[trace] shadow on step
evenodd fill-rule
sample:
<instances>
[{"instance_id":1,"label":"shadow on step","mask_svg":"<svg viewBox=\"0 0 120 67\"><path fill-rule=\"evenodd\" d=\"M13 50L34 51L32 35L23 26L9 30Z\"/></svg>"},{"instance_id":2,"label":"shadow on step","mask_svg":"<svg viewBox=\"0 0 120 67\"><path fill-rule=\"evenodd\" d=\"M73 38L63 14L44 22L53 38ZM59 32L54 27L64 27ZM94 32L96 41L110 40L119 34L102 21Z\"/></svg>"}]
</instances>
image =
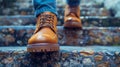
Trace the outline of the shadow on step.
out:
<instances>
[{"instance_id":1,"label":"shadow on step","mask_svg":"<svg viewBox=\"0 0 120 67\"><path fill-rule=\"evenodd\" d=\"M29 60L30 64L29 67L60 67L59 62L60 61L59 58L59 52L55 51L57 52L44 52L40 53L42 52L33 53L29 53Z\"/></svg>"}]
</instances>

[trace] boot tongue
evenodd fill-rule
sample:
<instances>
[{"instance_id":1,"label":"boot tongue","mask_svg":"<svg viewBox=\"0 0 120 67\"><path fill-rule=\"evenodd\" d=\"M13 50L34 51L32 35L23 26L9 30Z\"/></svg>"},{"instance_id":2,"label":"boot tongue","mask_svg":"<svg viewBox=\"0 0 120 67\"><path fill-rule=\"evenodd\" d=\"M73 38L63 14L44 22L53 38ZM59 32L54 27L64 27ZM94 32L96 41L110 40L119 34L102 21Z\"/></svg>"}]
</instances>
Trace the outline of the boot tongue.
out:
<instances>
[{"instance_id":1,"label":"boot tongue","mask_svg":"<svg viewBox=\"0 0 120 67\"><path fill-rule=\"evenodd\" d=\"M75 12L77 12L77 8L75 7L70 7L69 5L68 9L69 8L68 16L74 17L78 17L77 13Z\"/></svg>"}]
</instances>

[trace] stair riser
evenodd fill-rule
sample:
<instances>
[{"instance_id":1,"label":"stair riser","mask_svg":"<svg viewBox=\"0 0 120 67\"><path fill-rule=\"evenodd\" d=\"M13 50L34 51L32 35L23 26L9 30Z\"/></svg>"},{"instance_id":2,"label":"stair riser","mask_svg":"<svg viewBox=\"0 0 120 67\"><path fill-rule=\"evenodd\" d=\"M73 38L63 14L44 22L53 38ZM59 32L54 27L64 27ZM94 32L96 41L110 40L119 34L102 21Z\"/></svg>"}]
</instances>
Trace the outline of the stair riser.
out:
<instances>
[{"instance_id":1,"label":"stair riser","mask_svg":"<svg viewBox=\"0 0 120 67\"><path fill-rule=\"evenodd\" d=\"M106 46L110 45L114 46L115 45L120 45L120 28L113 27L109 28L111 27L107 28L109 27L83 27L83 30L75 29L65 29L61 26L58 26L58 32L59 42L57 42L61 45L72 46L72 45L77 46L84 46L99 45L106 45ZM1 39L0 44L0 46L20 46L27 45L27 42L30 37L30 35L31 37L34 31L35 27L36 26L1 26L0 29L0 36L1 34L0 41Z\"/></svg>"},{"instance_id":2,"label":"stair riser","mask_svg":"<svg viewBox=\"0 0 120 67\"><path fill-rule=\"evenodd\" d=\"M103 47L100 46L96 47L71 47L71 48L76 49L78 50L72 50L69 46L67 47L62 46L60 50L60 52L56 52L40 53L30 53L26 52L26 48L25 47L21 48L23 47L9 47L5 48L7 47L1 48L0 46L0 67L41 67L39 66L44 67L48 67L52 66L57 67L77 67L75 66L80 67L102 67L100 66L109 67L119 67L120 65L120 54L119 50L120 47L104 47L104 49L103 51ZM86 51L89 53L87 54L83 54L82 51ZM98 48L99 50L98 52L95 48ZM88 54L92 52L92 51L94 52L90 55ZM119 49L118 50L114 51L115 49ZM11 49L14 48L16 49ZM68 49L63 49L66 48ZM112 48L113 50L110 49ZM72 51L69 51L70 50Z\"/></svg>"},{"instance_id":3,"label":"stair riser","mask_svg":"<svg viewBox=\"0 0 120 67\"><path fill-rule=\"evenodd\" d=\"M83 26L86 27L94 27L92 26L99 27L120 27L120 18L110 17L81 17ZM5 25L35 25L36 24L35 17L31 15L27 15L29 16L1 16L0 19L0 23L1 21L0 26ZM64 25L63 24L64 17L62 15L62 18L59 17L58 20L58 26Z\"/></svg>"}]
</instances>

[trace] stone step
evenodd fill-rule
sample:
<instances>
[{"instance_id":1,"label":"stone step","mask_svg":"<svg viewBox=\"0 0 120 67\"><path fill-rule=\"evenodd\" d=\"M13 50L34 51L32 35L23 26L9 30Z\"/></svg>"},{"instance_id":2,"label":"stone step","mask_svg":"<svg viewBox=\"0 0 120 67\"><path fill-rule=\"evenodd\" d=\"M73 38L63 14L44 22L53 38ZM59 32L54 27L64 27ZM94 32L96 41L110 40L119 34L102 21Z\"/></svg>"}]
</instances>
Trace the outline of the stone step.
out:
<instances>
[{"instance_id":1,"label":"stone step","mask_svg":"<svg viewBox=\"0 0 120 67\"><path fill-rule=\"evenodd\" d=\"M83 27L120 27L120 18L114 17L107 17L93 16L81 16ZM17 16L0 16L0 26L7 25L11 26L12 25L18 25L16 26L21 25L35 25L35 21L36 23L35 18L33 15L27 15L25 16L19 15ZM63 20L64 16L58 16L58 26L62 26L63 24Z\"/></svg>"},{"instance_id":2,"label":"stone step","mask_svg":"<svg viewBox=\"0 0 120 67\"><path fill-rule=\"evenodd\" d=\"M83 27L83 29L82 30L78 29L66 29L62 26L57 26L58 30L58 34L59 42L57 42L61 45L68 46L87 46L96 45L109 46L113 46L120 45L120 28L118 27ZM0 46L26 46L27 44L27 42L30 37L30 35L31 37L34 31L35 27L36 26L0 26Z\"/></svg>"},{"instance_id":3,"label":"stone step","mask_svg":"<svg viewBox=\"0 0 120 67\"><path fill-rule=\"evenodd\" d=\"M50 52L44 53L46 52L36 53L29 53L26 51L26 47L25 46L21 47L17 47L19 46L15 47L0 47L0 67L120 67L120 46L90 46L83 47L69 46L60 46L60 51L58 52Z\"/></svg>"}]
</instances>

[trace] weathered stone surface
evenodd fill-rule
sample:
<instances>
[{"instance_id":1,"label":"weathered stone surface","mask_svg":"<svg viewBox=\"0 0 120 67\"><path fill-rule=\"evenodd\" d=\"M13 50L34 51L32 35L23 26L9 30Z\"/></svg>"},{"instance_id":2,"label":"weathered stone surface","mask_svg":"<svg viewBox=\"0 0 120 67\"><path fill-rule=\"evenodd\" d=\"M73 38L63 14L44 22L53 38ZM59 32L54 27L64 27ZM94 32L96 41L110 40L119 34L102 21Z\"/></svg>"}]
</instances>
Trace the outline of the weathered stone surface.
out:
<instances>
[{"instance_id":1,"label":"weathered stone surface","mask_svg":"<svg viewBox=\"0 0 120 67\"><path fill-rule=\"evenodd\" d=\"M80 66L85 67L104 67L102 66L107 67L119 67L120 65L120 47L113 47L115 46L109 47L96 46L94 47L95 46L87 47L79 47L71 46L73 47L67 46L60 46L60 51L58 52L52 52L44 53L46 52L40 53L30 53L26 52L26 47L0 47L0 66L3 67L82 67ZM82 55L80 52L80 51L84 51L86 49L90 49L95 52L94 53L94 54L87 56Z\"/></svg>"},{"instance_id":2,"label":"weathered stone surface","mask_svg":"<svg viewBox=\"0 0 120 67\"><path fill-rule=\"evenodd\" d=\"M109 62L104 62L102 63L97 65L97 67L110 67L110 66Z\"/></svg>"},{"instance_id":3,"label":"weathered stone surface","mask_svg":"<svg viewBox=\"0 0 120 67\"><path fill-rule=\"evenodd\" d=\"M84 56L89 56L94 55L94 51L89 49L85 50L80 51L80 54Z\"/></svg>"},{"instance_id":4,"label":"weathered stone surface","mask_svg":"<svg viewBox=\"0 0 120 67\"><path fill-rule=\"evenodd\" d=\"M95 57L95 61L101 61L103 58L103 56L101 55L96 55Z\"/></svg>"},{"instance_id":5,"label":"weathered stone surface","mask_svg":"<svg viewBox=\"0 0 120 67\"><path fill-rule=\"evenodd\" d=\"M72 46L72 45L77 46L84 46L97 45L101 45L106 46L111 45L115 46L113 45L120 45L120 28L118 27L83 27L83 30L77 29L66 29L62 27L64 26L58 26L58 34L59 42L57 42L61 45ZM34 31L35 27L36 26L0 26L0 46L22 46L27 45L27 42L30 37L30 35L31 37Z\"/></svg>"}]
</instances>

